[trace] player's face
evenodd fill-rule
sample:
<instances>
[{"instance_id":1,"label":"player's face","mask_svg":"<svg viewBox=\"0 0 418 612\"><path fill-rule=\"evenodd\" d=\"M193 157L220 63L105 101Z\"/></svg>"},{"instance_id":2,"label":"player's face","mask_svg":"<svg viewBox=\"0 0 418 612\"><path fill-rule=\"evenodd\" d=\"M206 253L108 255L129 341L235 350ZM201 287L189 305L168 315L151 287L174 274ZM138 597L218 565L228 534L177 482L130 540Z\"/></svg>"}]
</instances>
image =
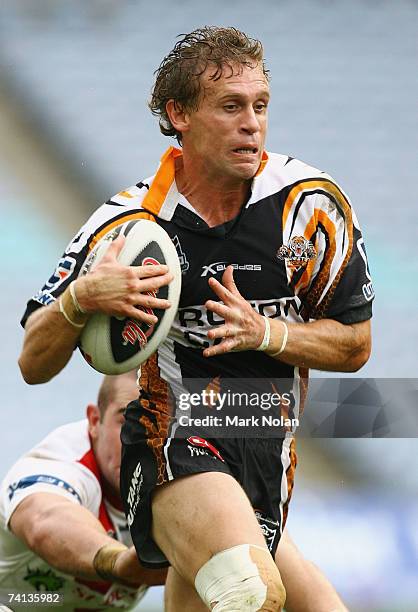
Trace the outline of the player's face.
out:
<instances>
[{"instance_id":1,"label":"player's face","mask_svg":"<svg viewBox=\"0 0 418 612\"><path fill-rule=\"evenodd\" d=\"M261 66L255 63L254 66L234 66L233 74L226 68L223 75L216 81L209 79L214 69L208 68L202 76L202 92L198 110L187 115L188 122L187 130L183 133L183 147L190 147L191 155L199 162L199 167L213 179L247 180L253 178L259 167L265 142L267 123L267 107L269 99L269 87Z\"/></svg>"},{"instance_id":2,"label":"player's face","mask_svg":"<svg viewBox=\"0 0 418 612\"><path fill-rule=\"evenodd\" d=\"M94 451L104 481L114 495L119 495L120 489L119 478L120 480L121 447L120 434L122 425L124 421L124 411L127 405L133 400L138 398L138 388L134 381L123 378L114 383L116 385L112 400L107 407L102 421L98 422L92 432L90 429L94 444Z\"/></svg>"}]
</instances>

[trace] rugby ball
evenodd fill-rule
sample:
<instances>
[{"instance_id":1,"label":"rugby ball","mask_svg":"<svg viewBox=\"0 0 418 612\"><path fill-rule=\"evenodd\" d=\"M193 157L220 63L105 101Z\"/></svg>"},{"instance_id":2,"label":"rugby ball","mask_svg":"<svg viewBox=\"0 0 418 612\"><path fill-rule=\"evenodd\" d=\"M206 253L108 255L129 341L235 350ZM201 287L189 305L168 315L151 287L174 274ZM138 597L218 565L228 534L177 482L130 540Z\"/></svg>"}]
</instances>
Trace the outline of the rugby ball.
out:
<instances>
[{"instance_id":1,"label":"rugby ball","mask_svg":"<svg viewBox=\"0 0 418 612\"><path fill-rule=\"evenodd\" d=\"M181 271L178 256L174 245L168 234L155 222L141 219L130 221L116 227L102 238L88 256L81 270L80 275L91 273L102 259L111 243L120 235L125 235L125 243L118 257L120 263L127 266L153 265L162 264L167 265L174 278L168 286L161 287L155 294L157 298L168 299L172 306L167 310L157 309L152 311L159 320L153 327L136 319L111 316L103 313L96 313L91 316L81 334L79 346L81 353L90 366L103 374L120 374L136 368L152 355L167 336L177 311L181 288Z\"/></svg>"}]
</instances>

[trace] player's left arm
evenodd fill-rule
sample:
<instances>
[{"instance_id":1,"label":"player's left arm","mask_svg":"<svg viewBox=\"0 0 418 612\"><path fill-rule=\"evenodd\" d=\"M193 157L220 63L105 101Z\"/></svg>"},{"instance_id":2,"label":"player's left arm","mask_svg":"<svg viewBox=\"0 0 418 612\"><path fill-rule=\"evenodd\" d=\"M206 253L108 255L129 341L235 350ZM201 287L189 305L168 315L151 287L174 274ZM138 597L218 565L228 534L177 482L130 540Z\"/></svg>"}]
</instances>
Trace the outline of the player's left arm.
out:
<instances>
[{"instance_id":1,"label":"player's left arm","mask_svg":"<svg viewBox=\"0 0 418 612\"><path fill-rule=\"evenodd\" d=\"M208 331L208 338L216 341L214 345L206 349L203 354L207 357L232 351L258 350L263 341L263 350L272 357L291 365L322 370L349 372L356 371L367 362L371 351L371 305L374 295L361 230L354 212L345 194L330 180L325 180L324 184L330 193L317 195L307 210L310 220L305 229L300 224L298 230L306 240L312 240L315 245L313 258L307 262L303 271L295 274L290 266L285 265L289 288L299 301L304 322L289 322L283 319L264 319L240 294L234 280L232 267L228 267L223 276L222 283L211 277L208 284L222 302L208 301L205 306L223 319L226 323ZM292 230L287 228L285 233L288 239ZM269 326L270 337L267 343L267 336Z\"/></svg>"},{"instance_id":2,"label":"player's left arm","mask_svg":"<svg viewBox=\"0 0 418 612\"><path fill-rule=\"evenodd\" d=\"M285 348L281 354L277 356L281 361L293 365L327 371L356 372L368 361L371 351L371 327L370 320L349 324L344 324L331 319L323 319L303 324L288 324L288 340ZM274 354L279 351L284 339L285 327L278 321L271 321L271 338L266 354Z\"/></svg>"},{"instance_id":3,"label":"player's left arm","mask_svg":"<svg viewBox=\"0 0 418 612\"><path fill-rule=\"evenodd\" d=\"M288 323L288 338L285 349L277 358L286 363L302 367L333 371L356 371L366 363L370 355L371 347L371 328L369 320L348 324L344 324L332 319L326 318L306 323ZM221 342L204 350L204 356L208 357L233 351L255 350L262 342L265 330L265 319L253 309L249 303L240 295L233 278L233 269L230 265L224 273L221 284L214 277L209 280L210 286L223 303L211 300L206 303L206 307L224 319L226 323L208 331L208 337L213 340L221 337ZM266 353L272 355L279 351L284 340L285 327L281 321L270 319L271 335Z\"/></svg>"}]
</instances>

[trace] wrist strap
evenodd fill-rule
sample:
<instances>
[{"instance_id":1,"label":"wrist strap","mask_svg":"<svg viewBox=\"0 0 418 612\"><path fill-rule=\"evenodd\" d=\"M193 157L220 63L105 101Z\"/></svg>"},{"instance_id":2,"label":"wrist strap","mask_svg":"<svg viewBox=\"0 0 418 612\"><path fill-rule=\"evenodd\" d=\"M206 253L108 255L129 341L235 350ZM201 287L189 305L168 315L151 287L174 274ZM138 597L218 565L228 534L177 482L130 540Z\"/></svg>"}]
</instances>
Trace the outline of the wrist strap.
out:
<instances>
[{"instance_id":1,"label":"wrist strap","mask_svg":"<svg viewBox=\"0 0 418 612\"><path fill-rule=\"evenodd\" d=\"M288 328L287 324L283 321L281 319L280 323L282 323L284 327L284 333L282 343L280 348L277 352L268 354L270 357L274 357L280 355L285 349L287 344L288 338Z\"/></svg>"},{"instance_id":2,"label":"wrist strap","mask_svg":"<svg viewBox=\"0 0 418 612\"><path fill-rule=\"evenodd\" d=\"M264 316L265 328L264 335L263 339L261 343L255 350L260 351L265 351L267 348L269 344L270 340L270 335L271 331L270 324L268 317Z\"/></svg>"},{"instance_id":3,"label":"wrist strap","mask_svg":"<svg viewBox=\"0 0 418 612\"><path fill-rule=\"evenodd\" d=\"M74 305L77 311L81 314L86 314L87 312L80 305L77 298L75 290L75 280L70 283L69 288L71 296L73 300Z\"/></svg>"},{"instance_id":4,"label":"wrist strap","mask_svg":"<svg viewBox=\"0 0 418 612\"><path fill-rule=\"evenodd\" d=\"M74 301L72 290L72 284L70 284L60 297L59 300L59 307L60 311L69 324L76 328L80 329L84 327L89 317L89 313L81 312Z\"/></svg>"},{"instance_id":5,"label":"wrist strap","mask_svg":"<svg viewBox=\"0 0 418 612\"><path fill-rule=\"evenodd\" d=\"M96 553L93 560L93 566L98 576L104 580L114 582L116 579L113 573L114 568L117 558L121 552L128 550L127 547L122 544L116 542L112 543L106 544L99 549Z\"/></svg>"},{"instance_id":6,"label":"wrist strap","mask_svg":"<svg viewBox=\"0 0 418 612\"><path fill-rule=\"evenodd\" d=\"M78 324L69 317L64 308L62 296L60 296L59 301L59 305L60 311L63 315L64 317L67 321L69 323L74 327L79 328L83 328L85 324L85 323Z\"/></svg>"}]
</instances>

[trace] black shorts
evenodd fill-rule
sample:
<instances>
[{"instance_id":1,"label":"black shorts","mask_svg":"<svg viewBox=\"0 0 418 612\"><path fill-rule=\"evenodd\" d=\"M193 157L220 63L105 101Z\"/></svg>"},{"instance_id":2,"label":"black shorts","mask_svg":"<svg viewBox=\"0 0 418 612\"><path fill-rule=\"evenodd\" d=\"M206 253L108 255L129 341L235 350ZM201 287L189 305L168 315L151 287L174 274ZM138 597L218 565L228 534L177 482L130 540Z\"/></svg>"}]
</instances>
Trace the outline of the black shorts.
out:
<instances>
[{"instance_id":1,"label":"black shorts","mask_svg":"<svg viewBox=\"0 0 418 612\"><path fill-rule=\"evenodd\" d=\"M131 534L139 559L144 566L154 568L168 567L167 559L151 538L151 524L152 520L151 495L155 487L181 476L210 471L224 472L234 477L240 484L250 500L272 556L274 557L286 520L293 485L294 473L297 462L293 439L289 438L204 438L200 436L178 437L168 437L169 417L156 411L143 408L136 400L128 406L122 431L121 495Z\"/></svg>"}]
</instances>

